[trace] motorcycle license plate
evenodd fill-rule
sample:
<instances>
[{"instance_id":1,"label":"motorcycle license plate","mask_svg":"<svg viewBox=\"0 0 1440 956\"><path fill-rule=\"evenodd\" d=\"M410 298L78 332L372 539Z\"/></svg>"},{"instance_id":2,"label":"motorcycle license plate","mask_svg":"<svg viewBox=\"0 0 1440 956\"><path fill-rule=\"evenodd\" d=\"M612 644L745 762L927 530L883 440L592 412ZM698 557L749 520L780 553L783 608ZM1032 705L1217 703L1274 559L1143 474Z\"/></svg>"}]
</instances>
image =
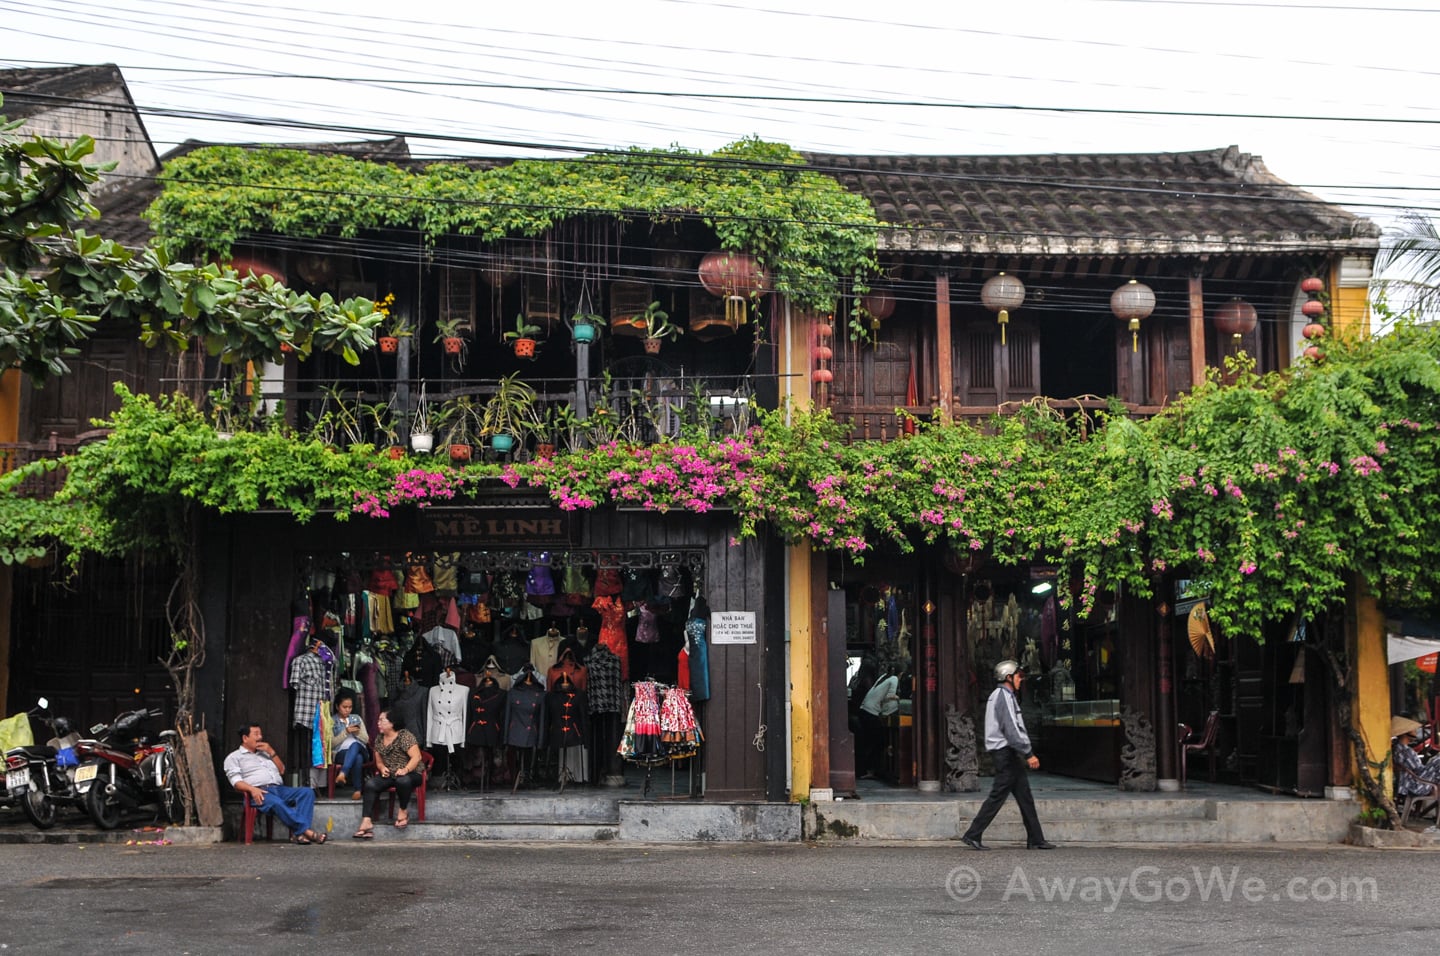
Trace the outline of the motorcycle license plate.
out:
<instances>
[{"instance_id":1,"label":"motorcycle license plate","mask_svg":"<svg viewBox=\"0 0 1440 956\"><path fill-rule=\"evenodd\" d=\"M99 767L95 763L77 768L74 779L76 783L88 782L95 779L97 775Z\"/></svg>"},{"instance_id":2,"label":"motorcycle license plate","mask_svg":"<svg viewBox=\"0 0 1440 956\"><path fill-rule=\"evenodd\" d=\"M6 776L6 786L9 791L17 793L24 792L28 790L30 783L30 774L28 769L7 771Z\"/></svg>"}]
</instances>

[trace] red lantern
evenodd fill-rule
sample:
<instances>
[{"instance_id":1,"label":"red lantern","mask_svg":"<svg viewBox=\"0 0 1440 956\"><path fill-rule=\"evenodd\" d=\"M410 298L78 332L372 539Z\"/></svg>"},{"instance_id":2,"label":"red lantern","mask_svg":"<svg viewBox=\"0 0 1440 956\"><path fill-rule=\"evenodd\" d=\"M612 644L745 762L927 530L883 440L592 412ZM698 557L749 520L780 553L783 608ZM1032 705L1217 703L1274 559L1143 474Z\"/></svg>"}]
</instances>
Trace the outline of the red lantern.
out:
<instances>
[{"instance_id":1,"label":"red lantern","mask_svg":"<svg viewBox=\"0 0 1440 956\"><path fill-rule=\"evenodd\" d=\"M733 327L745 323L747 299L765 293L769 287L768 275L755 257L747 253L728 250L716 250L706 255L699 266L698 275L702 286L712 295L725 298L726 318Z\"/></svg>"},{"instance_id":2,"label":"red lantern","mask_svg":"<svg viewBox=\"0 0 1440 956\"><path fill-rule=\"evenodd\" d=\"M862 296L860 302L861 306L872 318L876 322L883 321L892 315L896 306L896 301L887 289L875 288L868 293Z\"/></svg>"},{"instance_id":3,"label":"red lantern","mask_svg":"<svg viewBox=\"0 0 1440 956\"><path fill-rule=\"evenodd\" d=\"M257 259L242 256L231 259L230 266L243 278L248 274L257 277L268 275L280 284L286 284L286 276L279 268Z\"/></svg>"},{"instance_id":4,"label":"red lantern","mask_svg":"<svg viewBox=\"0 0 1440 956\"><path fill-rule=\"evenodd\" d=\"M814 358L819 361L830 361L833 357L833 351L828 345L819 345L813 351Z\"/></svg>"},{"instance_id":5,"label":"red lantern","mask_svg":"<svg viewBox=\"0 0 1440 956\"><path fill-rule=\"evenodd\" d=\"M1317 277L1307 277L1300 282L1300 289L1308 294L1312 294L1320 292L1323 288L1323 281Z\"/></svg>"},{"instance_id":6,"label":"red lantern","mask_svg":"<svg viewBox=\"0 0 1440 956\"><path fill-rule=\"evenodd\" d=\"M822 341L826 341L832 338L833 334L833 327L826 321L822 321L817 322L815 331L817 338Z\"/></svg>"},{"instance_id":7,"label":"red lantern","mask_svg":"<svg viewBox=\"0 0 1440 956\"><path fill-rule=\"evenodd\" d=\"M1313 360L1318 360L1321 354L1319 349L1317 346L1311 345L1304 349L1303 354L1306 358Z\"/></svg>"},{"instance_id":8,"label":"red lantern","mask_svg":"<svg viewBox=\"0 0 1440 956\"><path fill-rule=\"evenodd\" d=\"M1222 334L1231 335L1237 339L1253 331L1257 323L1257 313L1253 306L1237 297L1221 305L1216 311L1213 318L1214 325Z\"/></svg>"},{"instance_id":9,"label":"red lantern","mask_svg":"<svg viewBox=\"0 0 1440 956\"><path fill-rule=\"evenodd\" d=\"M812 377L815 382L821 384L827 384L833 381L833 374L831 370L824 368L817 368L812 373Z\"/></svg>"},{"instance_id":10,"label":"red lantern","mask_svg":"<svg viewBox=\"0 0 1440 956\"><path fill-rule=\"evenodd\" d=\"M1307 339L1316 339L1324 336L1326 329L1324 325L1317 323L1309 323L1302 328L1302 335Z\"/></svg>"},{"instance_id":11,"label":"red lantern","mask_svg":"<svg viewBox=\"0 0 1440 956\"><path fill-rule=\"evenodd\" d=\"M1317 318L1325 313L1325 305L1317 299L1311 299L1302 304L1301 310L1303 314L1311 318Z\"/></svg>"}]
</instances>

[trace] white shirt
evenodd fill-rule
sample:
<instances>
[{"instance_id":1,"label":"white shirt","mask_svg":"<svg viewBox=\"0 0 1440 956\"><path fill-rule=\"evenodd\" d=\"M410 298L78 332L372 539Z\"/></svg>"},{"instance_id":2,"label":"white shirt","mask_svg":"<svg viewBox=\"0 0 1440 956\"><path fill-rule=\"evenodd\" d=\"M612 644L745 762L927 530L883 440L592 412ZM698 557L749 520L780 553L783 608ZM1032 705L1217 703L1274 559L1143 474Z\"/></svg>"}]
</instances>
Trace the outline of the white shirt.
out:
<instances>
[{"instance_id":1,"label":"white shirt","mask_svg":"<svg viewBox=\"0 0 1440 956\"><path fill-rule=\"evenodd\" d=\"M465 741L464 721L469 691L467 687L458 684L454 673L447 670L439 675L439 683L430 690L428 700L426 737L428 746L444 745L452 753L456 744L463 746Z\"/></svg>"},{"instance_id":2,"label":"white shirt","mask_svg":"<svg viewBox=\"0 0 1440 956\"><path fill-rule=\"evenodd\" d=\"M878 716L887 716L898 712L898 698L896 692L898 688L898 675L893 675L880 679L866 695L860 705L860 709Z\"/></svg>"},{"instance_id":3,"label":"white shirt","mask_svg":"<svg viewBox=\"0 0 1440 956\"><path fill-rule=\"evenodd\" d=\"M266 755L240 747L225 758L223 767L227 780L233 785L241 780L260 789L269 786L280 785L283 781L273 759Z\"/></svg>"}]
</instances>

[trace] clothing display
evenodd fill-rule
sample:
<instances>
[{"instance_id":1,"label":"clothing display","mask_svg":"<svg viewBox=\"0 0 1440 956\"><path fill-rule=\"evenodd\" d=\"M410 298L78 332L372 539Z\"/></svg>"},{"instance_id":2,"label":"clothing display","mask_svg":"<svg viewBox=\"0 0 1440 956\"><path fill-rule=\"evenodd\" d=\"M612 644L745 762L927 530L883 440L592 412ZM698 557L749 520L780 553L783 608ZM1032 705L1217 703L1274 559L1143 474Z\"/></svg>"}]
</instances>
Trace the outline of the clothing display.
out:
<instances>
[{"instance_id":1,"label":"clothing display","mask_svg":"<svg viewBox=\"0 0 1440 956\"><path fill-rule=\"evenodd\" d=\"M585 657L586 685L588 697L588 706L590 714L611 713L619 714L624 708L623 690L624 686L620 660L606 645L596 644Z\"/></svg>"},{"instance_id":2,"label":"clothing display","mask_svg":"<svg viewBox=\"0 0 1440 956\"><path fill-rule=\"evenodd\" d=\"M625 624L625 606L623 600L613 596L603 595L596 598L592 604L593 609L600 614L601 626L599 639L600 643L609 648L620 661L622 681L629 679L629 664L628 641Z\"/></svg>"},{"instance_id":3,"label":"clothing display","mask_svg":"<svg viewBox=\"0 0 1440 956\"><path fill-rule=\"evenodd\" d=\"M567 677L562 675L560 682L546 691L545 715L545 729L547 745L553 747L566 747L579 746L585 743L588 724L588 708L585 691L577 688Z\"/></svg>"},{"instance_id":4,"label":"clothing display","mask_svg":"<svg viewBox=\"0 0 1440 956\"><path fill-rule=\"evenodd\" d=\"M470 746L493 747L503 745L502 731L506 713L507 692L494 677L485 675L470 693L467 713L466 744Z\"/></svg>"},{"instance_id":5,"label":"clothing display","mask_svg":"<svg viewBox=\"0 0 1440 956\"><path fill-rule=\"evenodd\" d=\"M689 687L692 701L704 701L710 699L710 684L708 651L708 630L710 611L703 598L697 598L684 625L685 650L688 664Z\"/></svg>"},{"instance_id":6,"label":"clothing display","mask_svg":"<svg viewBox=\"0 0 1440 956\"><path fill-rule=\"evenodd\" d=\"M446 670L439 675L439 683L430 689L428 697L426 732L426 742L429 747L444 746L449 751L453 751L455 746L465 744L465 715L468 702L467 689L459 685L452 670Z\"/></svg>"},{"instance_id":7,"label":"clothing display","mask_svg":"<svg viewBox=\"0 0 1440 956\"><path fill-rule=\"evenodd\" d=\"M312 729L316 728L315 715L318 706L329 701L332 696L327 682L325 665L313 648L292 660L289 676L290 687L294 692L294 703L292 713L292 723Z\"/></svg>"},{"instance_id":8,"label":"clothing display","mask_svg":"<svg viewBox=\"0 0 1440 956\"><path fill-rule=\"evenodd\" d=\"M567 647L546 673L546 688L553 688L559 684L562 679L571 682L577 689L582 691L586 690L588 676L584 667L578 663L572 650Z\"/></svg>"},{"instance_id":9,"label":"clothing display","mask_svg":"<svg viewBox=\"0 0 1440 956\"><path fill-rule=\"evenodd\" d=\"M546 634L536 638L530 642L530 664L538 674L547 674L557 660L561 643L563 638L558 630L552 629Z\"/></svg>"},{"instance_id":10,"label":"clothing display","mask_svg":"<svg viewBox=\"0 0 1440 956\"><path fill-rule=\"evenodd\" d=\"M410 729L418 736L424 732L426 721L428 701L426 686L413 682L403 685L400 691L392 701L390 707L406 729Z\"/></svg>"},{"instance_id":11,"label":"clothing display","mask_svg":"<svg viewBox=\"0 0 1440 956\"><path fill-rule=\"evenodd\" d=\"M508 694L506 704L505 743L510 746L526 748L536 748L542 746L544 741L544 722L545 690L533 673L528 673L515 682Z\"/></svg>"}]
</instances>

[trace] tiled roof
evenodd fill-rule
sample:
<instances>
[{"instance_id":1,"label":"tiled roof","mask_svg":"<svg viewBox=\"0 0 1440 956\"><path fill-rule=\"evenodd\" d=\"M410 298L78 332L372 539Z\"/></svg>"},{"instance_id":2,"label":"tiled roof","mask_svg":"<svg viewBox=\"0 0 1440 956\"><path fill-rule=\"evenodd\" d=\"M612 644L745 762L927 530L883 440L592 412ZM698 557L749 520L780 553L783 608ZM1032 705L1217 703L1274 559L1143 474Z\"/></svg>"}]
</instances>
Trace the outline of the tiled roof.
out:
<instances>
[{"instance_id":1,"label":"tiled roof","mask_svg":"<svg viewBox=\"0 0 1440 956\"><path fill-rule=\"evenodd\" d=\"M915 156L805 154L808 162L872 201L879 218L892 227L880 234L881 251L1053 256L1165 256L1216 253L1375 252L1380 231L1377 225L1282 181L1267 170L1261 159L1233 148L1181 153L1020 155L1014 156Z\"/></svg>"},{"instance_id":2,"label":"tiled roof","mask_svg":"<svg viewBox=\"0 0 1440 956\"><path fill-rule=\"evenodd\" d=\"M12 119L21 119L62 106L68 106L85 99L95 90L115 87L126 88L119 68L112 64L97 65L38 68L0 69L0 94L4 94L4 102L0 106L0 112Z\"/></svg>"}]
</instances>

